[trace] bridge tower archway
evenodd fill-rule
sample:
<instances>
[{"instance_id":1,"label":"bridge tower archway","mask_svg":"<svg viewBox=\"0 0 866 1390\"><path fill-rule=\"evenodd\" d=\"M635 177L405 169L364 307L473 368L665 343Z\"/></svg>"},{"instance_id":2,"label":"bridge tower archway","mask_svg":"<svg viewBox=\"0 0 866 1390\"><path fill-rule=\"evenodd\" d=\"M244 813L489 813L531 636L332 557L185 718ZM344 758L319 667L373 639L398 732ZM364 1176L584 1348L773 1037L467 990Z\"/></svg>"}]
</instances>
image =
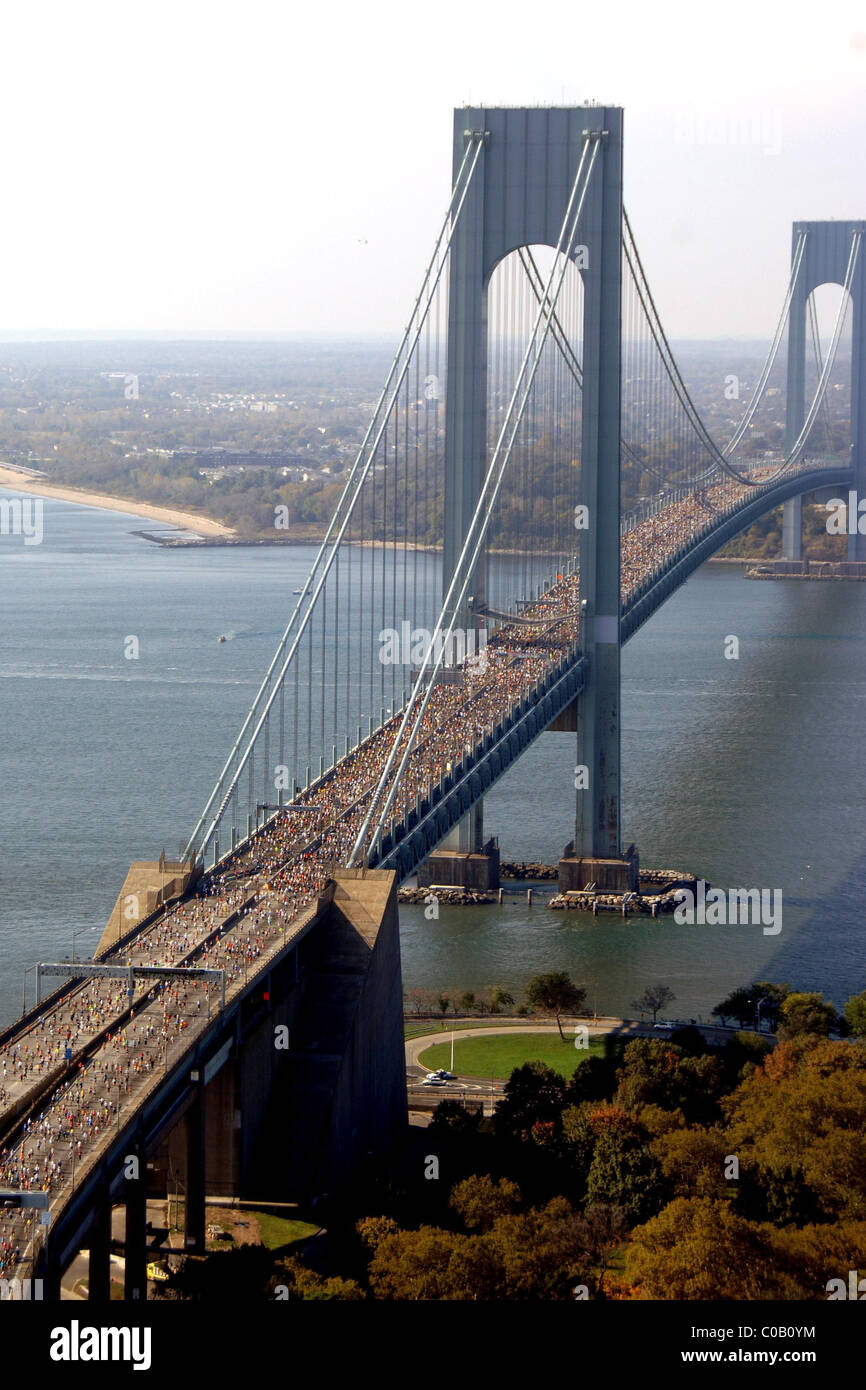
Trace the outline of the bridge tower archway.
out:
<instances>
[{"instance_id":1,"label":"bridge tower archway","mask_svg":"<svg viewBox=\"0 0 866 1390\"><path fill-rule=\"evenodd\" d=\"M581 626L589 673L580 705L578 761L589 768L589 788L577 792L574 855L616 860L621 854L620 793L620 434L622 165L623 109L587 105L573 108L463 108L455 112L453 154L455 179L469 140L484 134L479 167L469 189L450 252L445 437L445 504L443 592L448 592L488 468L487 372L488 287L496 265L517 248L557 245L584 143L597 140L600 148L577 230L584 300L583 383L580 440L582 502L589 508L590 526L581 539ZM444 848L479 853L483 845L480 802ZM487 556L482 555L469 587L476 608L487 603ZM456 620L465 627L478 625L469 609Z\"/></svg>"},{"instance_id":2,"label":"bridge tower archway","mask_svg":"<svg viewBox=\"0 0 866 1390\"><path fill-rule=\"evenodd\" d=\"M860 498L866 496L866 271L865 256L866 221L798 221L793 224L792 243L792 264L801 238L805 234L802 263L792 295L789 313L786 410L786 453L794 447L806 417L806 368L809 333L807 320L809 301L814 291L828 284L844 287L854 235L860 233L861 245L850 288L851 340L851 432L850 451L855 490ZM801 532L802 498L798 495L785 503L783 518L783 556L788 559L801 559ZM848 536L848 560L866 560L866 536Z\"/></svg>"}]
</instances>

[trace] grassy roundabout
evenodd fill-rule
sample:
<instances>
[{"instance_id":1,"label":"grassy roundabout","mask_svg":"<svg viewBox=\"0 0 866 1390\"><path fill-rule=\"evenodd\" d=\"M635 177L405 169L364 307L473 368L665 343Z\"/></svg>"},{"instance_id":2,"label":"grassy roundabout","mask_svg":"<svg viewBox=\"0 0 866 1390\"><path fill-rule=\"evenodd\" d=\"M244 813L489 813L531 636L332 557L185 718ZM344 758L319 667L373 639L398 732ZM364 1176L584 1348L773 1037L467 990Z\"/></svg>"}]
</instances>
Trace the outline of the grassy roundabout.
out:
<instances>
[{"instance_id":1,"label":"grassy roundabout","mask_svg":"<svg viewBox=\"0 0 866 1390\"><path fill-rule=\"evenodd\" d=\"M564 1043L556 1033L522 1034L457 1039L454 1044L454 1071L457 1075L501 1079L507 1079L513 1070L528 1061L539 1060L569 1079L578 1065L589 1055L604 1055L604 1038L591 1038L588 1048L575 1049L575 1037L567 1034ZM451 1045L449 1041L432 1045L419 1056L419 1064L429 1071L451 1067Z\"/></svg>"}]
</instances>

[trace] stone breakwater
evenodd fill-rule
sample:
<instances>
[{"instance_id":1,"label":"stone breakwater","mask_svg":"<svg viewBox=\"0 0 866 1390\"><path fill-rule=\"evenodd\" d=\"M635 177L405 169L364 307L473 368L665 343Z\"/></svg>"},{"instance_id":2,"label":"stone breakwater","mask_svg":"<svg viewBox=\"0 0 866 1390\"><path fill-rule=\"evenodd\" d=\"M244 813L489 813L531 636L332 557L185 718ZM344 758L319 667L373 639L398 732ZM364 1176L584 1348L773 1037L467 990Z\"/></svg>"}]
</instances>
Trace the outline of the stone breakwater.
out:
<instances>
[{"instance_id":1,"label":"stone breakwater","mask_svg":"<svg viewBox=\"0 0 866 1390\"><path fill-rule=\"evenodd\" d=\"M596 915L600 912L618 912L623 916L642 914L654 917L673 912L679 903L678 890L684 888L696 893L697 876L673 870L648 870L639 872L640 891L621 894L582 890L555 893L547 899L546 906L554 910L579 910ZM433 896L438 902L448 905L500 905L503 901L502 889L485 892L463 888L442 886L429 888L405 887L398 889L398 902L425 906ZM544 878L557 878L557 869L541 864L509 864L508 868L545 869ZM512 877L530 878L530 874L521 874ZM515 895L511 892L508 896L513 899Z\"/></svg>"},{"instance_id":2,"label":"stone breakwater","mask_svg":"<svg viewBox=\"0 0 866 1390\"><path fill-rule=\"evenodd\" d=\"M431 895L439 902L448 905L474 905L497 904L500 900L499 892L485 892L455 887L451 888L421 888L403 887L398 890L398 902L425 905Z\"/></svg>"},{"instance_id":3,"label":"stone breakwater","mask_svg":"<svg viewBox=\"0 0 866 1390\"><path fill-rule=\"evenodd\" d=\"M680 901L675 889L661 894L645 895L632 892L624 894L600 893L581 891L570 891L563 894L555 894L548 900L547 907L556 910L578 910L591 912L594 916L603 911L620 912L624 917L633 914L647 914L654 917L664 913L674 912Z\"/></svg>"},{"instance_id":4,"label":"stone breakwater","mask_svg":"<svg viewBox=\"0 0 866 1390\"><path fill-rule=\"evenodd\" d=\"M558 876L558 869L554 866L536 862L501 862L500 867L500 879L550 880L556 880Z\"/></svg>"},{"instance_id":5,"label":"stone breakwater","mask_svg":"<svg viewBox=\"0 0 866 1390\"><path fill-rule=\"evenodd\" d=\"M639 876L640 891L621 894L581 890L553 894L546 905L553 910L579 910L596 915L600 912L618 912L622 917L638 914L654 917L674 912L680 901L678 890L684 888L696 892L697 877L674 870L641 870Z\"/></svg>"},{"instance_id":6,"label":"stone breakwater","mask_svg":"<svg viewBox=\"0 0 866 1390\"><path fill-rule=\"evenodd\" d=\"M675 869L641 869L639 876L639 892L590 892L586 891L556 892L548 901L548 907L558 912L591 912L594 917L600 912L619 912L621 917L629 917L638 912L645 916L658 917L677 908L680 903L679 888L687 888L694 893L699 884L694 874L682 873Z\"/></svg>"}]
</instances>

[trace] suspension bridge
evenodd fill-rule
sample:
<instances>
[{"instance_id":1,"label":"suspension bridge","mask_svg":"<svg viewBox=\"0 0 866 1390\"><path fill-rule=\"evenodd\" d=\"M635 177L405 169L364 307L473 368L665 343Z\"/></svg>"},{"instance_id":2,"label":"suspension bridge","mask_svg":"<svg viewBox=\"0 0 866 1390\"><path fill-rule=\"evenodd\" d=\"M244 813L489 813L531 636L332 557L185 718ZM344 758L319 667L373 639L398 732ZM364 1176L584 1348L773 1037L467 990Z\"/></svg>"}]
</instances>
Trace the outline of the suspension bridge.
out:
<instances>
[{"instance_id":1,"label":"suspension bridge","mask_svg":"<svg viewBox=\"0 0 866 1390\"><path fill-rule=\"evenodd\" d=\"M391 1144L405 1113L395 886L437 857L437 881L451 881L495 857L483 829L483 798L534 740L552 727L576 732L573 836L560 861L560 886L637 887L638 854L621 827L620 648L706 558L766 512L784 504L784 554L799 557L802 496L863 491L866 462L866 282L861 245L866 222L796 222L789 276L770 350L737 426L722 440L704 422L671 349L623 201L623 112L617 107L464 109L455 113L452 191L383 389L320 546L267 672L160 901L121 917L88 967L41 962L38 975L68 978L0 1036L3 1213L0 1246L3 1279L39 1278L56 1298L64 1266L85 1241L90 1246L90 1297L107 1297L112 1205L126 1205L126 1298L144 1297L148 1163L158 1167L157 1189L182 1184L187 1249L204 1247L204 1192L248 1190L254 1180L309 1202ZM851 333L850 433L834 428L829 396L848 313ZM771 451L760 433L786 344L785 446ZM829 281L843 290L828 346L818 334L813 291ZM847 561L866 566L866 540L854 528Z\"/></svg>"}]
</instances>

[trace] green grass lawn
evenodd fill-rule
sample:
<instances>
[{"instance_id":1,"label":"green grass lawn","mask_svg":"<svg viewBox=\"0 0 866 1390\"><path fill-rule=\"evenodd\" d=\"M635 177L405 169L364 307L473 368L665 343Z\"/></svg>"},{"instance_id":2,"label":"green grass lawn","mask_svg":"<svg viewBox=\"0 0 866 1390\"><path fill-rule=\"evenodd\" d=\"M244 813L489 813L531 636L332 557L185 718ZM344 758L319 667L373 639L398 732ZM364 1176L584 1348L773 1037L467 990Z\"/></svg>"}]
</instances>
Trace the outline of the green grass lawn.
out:
<instances>
[{"instance_id":1,"label":"green grass lawn","mask_svg":"<svg viewBox=\"0 0 866 1390\"><path fill-rule=\"evenodd\" d=\"M314 1235L319 1228L318 1226L298 1220L287 1219L257 1210L250 1212L258 1222L263 1245L269 1250L278 1250Z\"/></svg>"},{"instance_id":2,"label":"green grass lawn","mask_svg":"<svg viewBox=\"0 0 866 1390\"><path fill-rule=\"evenodd\" d=\"M522 1034L454 1040L454 1071L457 1075L502 1079L507 1079L515 1068L528 1061L539 1060L569 1079L578 1065L589 1055L604 1055L604 1040L591 1038L588 1049L576 1049L573 1025L570 1033L566 1028L566 1041L562 1041L557 1034ZM451 1045L450 1041L428 1047L419 1057L419 1063L428 1071L450 1067Z\"/></svg>"}]
</instances>

